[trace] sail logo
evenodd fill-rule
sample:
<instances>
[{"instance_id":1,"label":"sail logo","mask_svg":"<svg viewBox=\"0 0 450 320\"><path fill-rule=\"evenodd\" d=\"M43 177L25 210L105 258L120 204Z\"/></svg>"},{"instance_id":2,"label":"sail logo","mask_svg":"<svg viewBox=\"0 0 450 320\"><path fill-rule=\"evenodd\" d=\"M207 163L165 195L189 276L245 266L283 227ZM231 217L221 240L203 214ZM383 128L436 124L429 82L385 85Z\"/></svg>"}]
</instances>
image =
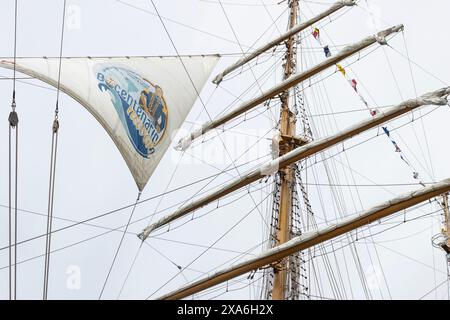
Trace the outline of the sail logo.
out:
<instances>
[{"instance_id":1,"label":"sail logo","mask_svg":"<svg viewBox=\"0 0 450 320\"><path fill-rule=\"evenodd\" d=\"M98 84L98 89L102 92L108 92L115 109L128 136L132 144L138 153L144 158L148 158L156 152L156 147L161 140L166 130L168 119L168 109L164 98L162 89L158 86L138 75L135 71L114 65L104 64L99 64L95 71Z\"/></svg>"}]
</instances>

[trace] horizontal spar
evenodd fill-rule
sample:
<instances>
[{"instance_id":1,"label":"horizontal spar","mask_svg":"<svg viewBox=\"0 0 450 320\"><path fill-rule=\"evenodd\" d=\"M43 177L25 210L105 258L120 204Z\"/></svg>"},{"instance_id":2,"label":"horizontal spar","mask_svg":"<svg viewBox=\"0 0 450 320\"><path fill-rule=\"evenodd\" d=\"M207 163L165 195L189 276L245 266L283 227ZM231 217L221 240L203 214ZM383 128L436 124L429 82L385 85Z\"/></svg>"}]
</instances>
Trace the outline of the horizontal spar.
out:
<instances>
[{"instance_id":1,"label":"horizontal spar","mask_svg":"<svg viewBox=\"0 0 450 320\"><path fill-rule=\"evenodd\" d=\"M205 195L181 207L171 214L146 227L140 235L139 233L139 238L144 241L148 237L151 232L168 224L212 202L268 175L275 173L280 169L288 166L300 160L313 155L361 133L400 116L424 105L446 105L448 102L447 98L450 93L450 86L404 102L398 105L379 112L376 116L370 118L345 129L333 135L307 144L291 151L280 157L273 160L259 168L257 168L242 176L231 181L218 190Z\"/></svg>"},{"instance_id":2,"label":"horizontal spar","mask_svg":"<svg viewBox=\"0 0 450 320\"><path fill-rule=\"evenodd\" d=\"M293 28L289 30L275 39L264 45L258 48L248 55L243 57L219 74L214 78L213 83L218 84L222 81L225 76L267 51L293 36L304 30L323 19L337 11L347 6L355 6L355 0L341 0L332 5L330 8L311 19L297 25Z\"/></svg>"},{"instance_id":3,"label":"horizontal spar","mask_svg":"<svg viewBox=\"0 0 450 320\"><path fill-rule=\"evenodd\" d=\"M307 249L319 244L393 214L450 191L450 178L416 191L407 193L378 205L356 217L347 219L341 222L313 232L306 233L300 236L296 237L281 245L271 249L260 255L239 263L234 266L220 270L209 276L207 276L159 298L163 300L171 300L182 299L251 271L274 263L297 252Z\"/></svg>"},{"instance_id":4,"label":"horizontal spar","mask_svg":"<svg viewBox=\"0 0 450 320\"><path fill-rule=\"evenodd\" d=\"M316 65L309 69L294 75L283 81L274 87L263 93L261 95L242 104L233 110L225 114L214 120L208 121L199 128L180 140L175 148L178 150L184 150L189 147L192 141L211 130L220 126L263 103L269 99L273 98L294 86L333 66L345 59L355 54L377 42L382 45L386 44L386 37L392 34L403 30L403 25L399 25L380 32L376 35L368 37L352 45L346 47L337 54Z\"/></svg>"}]
</instances>

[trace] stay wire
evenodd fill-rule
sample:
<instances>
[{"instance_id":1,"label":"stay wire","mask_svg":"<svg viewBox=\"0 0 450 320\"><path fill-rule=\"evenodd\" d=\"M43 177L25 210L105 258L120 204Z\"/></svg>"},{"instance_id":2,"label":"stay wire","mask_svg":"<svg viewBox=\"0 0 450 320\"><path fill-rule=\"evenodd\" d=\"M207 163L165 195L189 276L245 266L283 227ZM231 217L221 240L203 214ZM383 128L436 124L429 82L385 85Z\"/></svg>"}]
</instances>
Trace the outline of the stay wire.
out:
<instances>
[{"instance_id":1,"label":"stay wire","mask_svg":"<svg viewBox=\"0 0 450 320\"><path fill-rule=\"evenodd\" d=\"M117 258L119 252L126 234L127 234L128 228L130 224L135 211L137 205L141 195L141 192L139 191L137 198L133 207L126 226L125 225L125 230L123 231L121 239L117 248L112 262L109 268L107 276L104 282L99 296L99 300L101 299L108 281Z\"/></svg>"},{"instance_id":2,"label":"stay wire","mask_svg":"<svg viewBox=\"0 0 450 320\"><path fill-rule=\"evenodd\" d=\"M52 228L54 204L55 183L57 151L58 144L59 122L58 118L59 108L60 83L61 79L62 59L64 39L66 4L66 0L64 0L63 6L60 45L59 56L58 74L56 98L56 102L54 114L54 119L52 125L52 138L50 168L49 182L48 199L48 211L47 220L46 241L45 254L44 273L43 296L43 300L47 300L48 296L49 271L50 269L50 257L52 233Z\"/></svg>"},{"instance_id":3,"label":"stay wire","mask_svg":"<svg viewBox=\"0 0 450 320\"><path fill-rule=\"evenodd\" d=\"M181 57L177 48L158 10L153 0L150 0L151 3L170 41L176 53L179 58L182 65L195 91L200 102L210 121L213 120L211 116L206 107L206 105L203 100L198 89L197 88L184 62ZM234 168L241 178L241 174L236 165L229 152L229 151L220 135L217 135L221 142L227 155L230 159ZM249 192L249 195L255 205L257 204ZM257 207L257 209L261 216L261 213ZM247 190L249 190L248 188L247 186Z\"/></svg>"},{"instance_id":4,"label":"stay wire","mask_svg":"<svg viewBox=\"0 0 450 320\"><path fill-rule=\"evenodd\" d=\"M50 167L49 188L48 197L48 207L47 220L46 241L45 256L44 275L43 296L43 300L47 300L48 295L48 291L50 256L52 230L53 214L54 190L55 181L56 165L57 146L58 138L58 131L53 129L52 136L51 154Z\"/></svg>"},{"instance_id":5,"label":"stay wire","mask_svg":"<svg viewBox=\"0 0 450 320\"><path fill-rule=\"evenodd\" d=\"M13 103L15 102L15 98L16 78L16 67L17 47L17 0L15 0L15 14L14 33L14 55L13 74Z\"/></svg>"},{"instance_id":6,"label":"stay wire","mask_svg":"<svg viewBox=\"0 0 450 320\"><path fill-rule=\"evenodd\" d=\"M15 110L16 108L15 94L16 76L17 28L17 0L15 0L14 11L14 52L13 75L13 88L11 110L8 118L9 126L9 180L9 257L9 300L16 300L17 294L16 295L17 269L17 197L18 157L18 116ZM15 128L15 138L14 163L15 161L14 171L14 228L13 228L12 207L12 174L13 170L12 165L13 158L12 151L12 132ZM14 246L14 255L12 248ZM13 230L14 229L14 237L13 234ZM14 245L13 243L13 237L14 239Z\"/></svg>"},{"instance_id":7,"label":"stay wire","mask_svg":"<svg viewBox=\"0 0 450 320\"><path fill-rule=\"evenodd\" d=\"M16 300L17 264L17 234L18 228L17 217L18 219L17 208L18 198L17 194L18 188L17 184L18 170L18 123L12 125L10 121L9 132L9 207L8 205L9 211L9 299L12 300L12 299ZM14 224L12 216L13 214L12 205L12 180L13 170L12 166L13 160L15 164L14 169ZM15 128L15 144L14 161L12 154L12 132ZM14 246L14 255L12 249Z\"/></svg>"}]
</instances>

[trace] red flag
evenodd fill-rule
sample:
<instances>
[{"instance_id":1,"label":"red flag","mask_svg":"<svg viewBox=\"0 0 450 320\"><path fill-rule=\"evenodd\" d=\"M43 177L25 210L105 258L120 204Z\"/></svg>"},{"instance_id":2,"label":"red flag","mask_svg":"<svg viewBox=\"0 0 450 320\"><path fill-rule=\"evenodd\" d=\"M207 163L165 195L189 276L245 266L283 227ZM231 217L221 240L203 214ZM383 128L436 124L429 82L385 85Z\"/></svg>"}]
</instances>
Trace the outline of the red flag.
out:
<instances>
[{"instance_id":1,"label":"red flag","mask_svg":"<svg viewBox=\"0 0 450 320\"><path fill-rule=\"evenodd\" d=\"M313 31L313 33L312 33L314 37L315 38L317 39L320 35L320 30L317 28L316 27Z\"/></svg>"},{"instance_id":2,"label":"red flag","mask_svg":"<svg viewBox=\"0 0 450 320\"><path fill-rule=\"evenodd\" d=\"M357 92L358 91L357 88L357 81L354 79L351 80L351 85L353 89Z\"/></svg>"}]
</instances>

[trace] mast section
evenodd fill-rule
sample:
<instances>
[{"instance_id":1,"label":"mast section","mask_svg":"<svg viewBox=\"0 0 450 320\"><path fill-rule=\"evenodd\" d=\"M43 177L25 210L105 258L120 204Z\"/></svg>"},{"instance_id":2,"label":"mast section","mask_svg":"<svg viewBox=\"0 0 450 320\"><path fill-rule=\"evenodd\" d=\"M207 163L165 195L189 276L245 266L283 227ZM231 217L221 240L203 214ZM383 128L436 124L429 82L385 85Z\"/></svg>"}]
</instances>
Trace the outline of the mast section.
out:
<instances>
[{"instance_id":1,"label":"mast section","mask_svg":"<svg viewBox=\"0 0 450 320\"><path fill-rule=\"evenodd\" d=\"M293 205L293 192L295 177L295 170L293 164L282 169L278 172L280 179L280 209L278 215L275 240L276 247L290 240L291 232L291 217ZM296 119L295 115L290 109L290 100L295 96L290 94L293 89L292 88L283 92L280 96L281 103L280 118L280 132L279 151L281 156L293 150L296 146L294 137L296 133ZM288 285L288 277L289 263L288 259L283 259L274 266L274 279L272 293L272 300L283 300L287 298L286 293ZM297 58L297 35L293 35L286 42L287 51L285 57L283 81L292 76L296 72ZM297 23L299 8L298 0L289 0L289 29L294 28Z\"/></svg>"}]
</instances>

